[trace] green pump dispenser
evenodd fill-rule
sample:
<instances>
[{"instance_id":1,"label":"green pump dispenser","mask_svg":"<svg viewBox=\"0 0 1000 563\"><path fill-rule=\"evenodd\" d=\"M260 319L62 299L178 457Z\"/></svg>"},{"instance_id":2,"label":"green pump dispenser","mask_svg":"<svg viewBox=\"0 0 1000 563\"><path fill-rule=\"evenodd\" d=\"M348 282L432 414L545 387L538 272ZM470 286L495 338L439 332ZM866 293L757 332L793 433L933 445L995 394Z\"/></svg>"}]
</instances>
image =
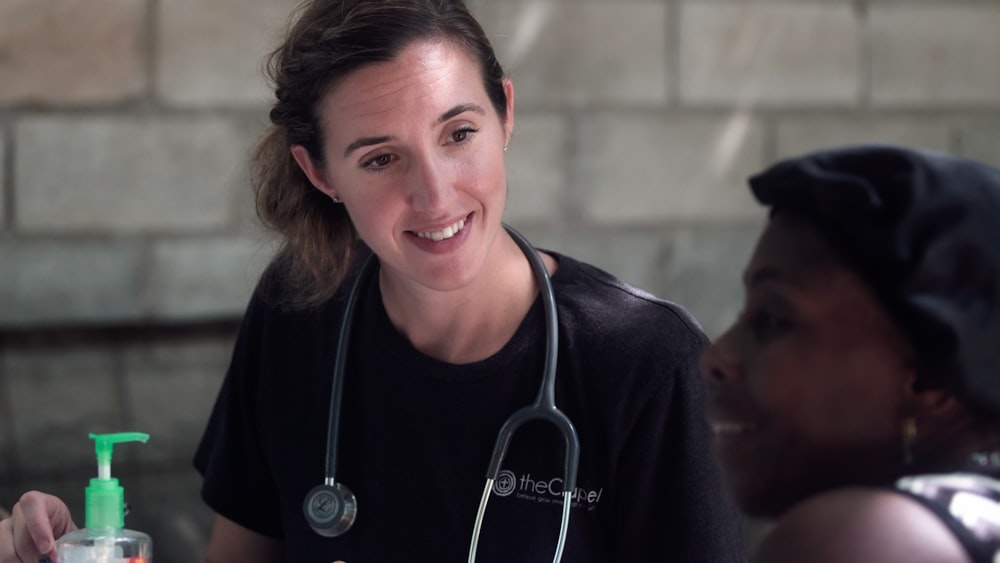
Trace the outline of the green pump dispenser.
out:
<instances>
[{"instance_id":1,"label":"green pump dispenser","mask_svg":"<svg viewBox=\"0 0 1000 563\"><path fill-rule=\"evenodd\" d=\"M124 528L125 505L124 500L124 489L120 485L118 479L111 476L111 462L115 444L126 442L147 442L149 434L135 432L108 434L89 434L90 438L94 440L99 474L90 480L85 490L85 527L65 534L57 540L54 552L56 563L152 563L152 540L147 534Z\"/></svg>"},{"instance_id":2,"label":"green pump dispenser","mask_svg":"<svg viewBox=\"0 0 1000 563\"><path fill-rule=\"evenodd\" d=\"M111 478L111 462L115 444L126 442L147 442L149 434L135 432L107 434L88 434L94 440L98 467L98 477L91 479L85 493L85 520L87 528L122 528L124 524L124 489L119 484L118 478Z\"/></svg>"}]
</instances>

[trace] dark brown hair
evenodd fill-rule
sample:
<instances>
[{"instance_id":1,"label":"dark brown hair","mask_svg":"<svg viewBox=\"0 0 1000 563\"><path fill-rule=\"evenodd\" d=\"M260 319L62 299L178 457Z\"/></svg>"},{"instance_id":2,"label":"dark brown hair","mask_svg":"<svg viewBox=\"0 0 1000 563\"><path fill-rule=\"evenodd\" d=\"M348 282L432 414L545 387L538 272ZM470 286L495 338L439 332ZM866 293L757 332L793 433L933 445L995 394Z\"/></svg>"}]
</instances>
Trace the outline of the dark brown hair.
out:
<instances>
[{"instance_id":1,"label":"dark brown hair","mask_svg":"<svg viewBox=\"0 0 1000 563\"><path fill-rule=\"evenodd\" d=\"M503 84L504 73L484 32L461 0L307 0L295 10L284 42L267 58L266 73L274 88L276 100L269 114L271 124L257 144L252 162L252 174L258 215L264 224L282 235L282 243L276 263L282 267L289 290L283 299L286 305L305 307L322 302L334 294L352 263L359 238L344 208L313 187L290 153L292 145L303 145L317 164L323 166L324 144L318 112L323 95L343 77L368 64L393 60L404 48L418 40L438 39L453 42L479 63L486 92L499 116L506 117L507 102Z\"/></svg>"}]
</instances>

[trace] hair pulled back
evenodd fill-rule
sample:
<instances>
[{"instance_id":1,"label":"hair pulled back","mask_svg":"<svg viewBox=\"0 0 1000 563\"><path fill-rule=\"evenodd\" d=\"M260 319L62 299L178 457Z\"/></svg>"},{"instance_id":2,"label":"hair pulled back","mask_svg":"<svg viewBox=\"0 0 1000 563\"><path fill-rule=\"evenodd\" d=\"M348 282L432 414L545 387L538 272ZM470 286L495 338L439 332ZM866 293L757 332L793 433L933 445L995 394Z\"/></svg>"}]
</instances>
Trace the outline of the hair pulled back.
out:
<instances>
[{"instance_id":1,"label":"hair pulled back","mask_svg":"<svg viewBox=\"0 0 1000 563\"><path fill-rule=\"evenodd\" d=\"M506 96L503 86L504 73L484 32L461 0L306 0L294 11L285 40L267 57L265 72L277 96L269 115L271 123L258 142L252 160L252 175L258 216L266 226L278 232L283 240L276 261L283 268L289 290L283 299L288 306L305 307L323 302L335 293L352 262L359 240L345 208L314 187L298 166L289 150L294 145L304 146L315 163L324 166L324 141L318 112L323 97L340 79L368 64L391 61L408 45L419 40L445 40L459 46L480 66L487 95L501 118L506 116Z\"/></svg>"}]
</instances>

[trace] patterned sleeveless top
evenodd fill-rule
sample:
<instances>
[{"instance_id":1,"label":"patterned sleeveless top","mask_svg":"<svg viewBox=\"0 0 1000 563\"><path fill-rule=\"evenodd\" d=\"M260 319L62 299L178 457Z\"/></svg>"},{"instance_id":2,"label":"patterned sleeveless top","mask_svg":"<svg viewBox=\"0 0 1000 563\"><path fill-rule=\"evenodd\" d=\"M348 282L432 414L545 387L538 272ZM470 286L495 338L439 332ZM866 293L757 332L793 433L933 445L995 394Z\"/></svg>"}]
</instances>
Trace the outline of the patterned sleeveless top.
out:
<instances>
[{"instance_id":1,"label":"patterned sleeveless top","mask_svg":"<svg viewBox=\"0 0 1000 563\"><path fill-rule=\"evenodd\" d=\"M918 475L903 477L894 484L896 490L916 500L936 514L958 539L974 563L1000 563L1000 481L985 475L969 473Z\"/></svg>"}]
</instances>

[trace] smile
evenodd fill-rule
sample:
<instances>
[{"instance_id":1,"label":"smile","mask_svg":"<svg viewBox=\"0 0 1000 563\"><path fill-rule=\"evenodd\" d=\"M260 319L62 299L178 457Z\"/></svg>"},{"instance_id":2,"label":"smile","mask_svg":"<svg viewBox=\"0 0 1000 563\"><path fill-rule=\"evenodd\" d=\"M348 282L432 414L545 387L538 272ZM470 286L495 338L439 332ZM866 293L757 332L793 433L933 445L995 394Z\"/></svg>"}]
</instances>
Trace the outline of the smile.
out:
<instances>
[{"instance_id":1,"label":"smile","mask_svg":"<svg viewBox=\"0 0 1000 563\"><path fill-rule=\"evenodd\" d=\"M716 435L725 434L741 434L751 432L757 429L757 425L747 423L725 422L716 422L712 424L712 429Z\"/></svg>"},{"instance_id":2,"label":"smile","mask_svg":"<svg viewBox=\"0 0 1000 563\"><path fill-rule=\"evenodd\" d=\"M420 238L427 239L437 242L451 238L461 231L465 224L465 218L441 230L426 232L418 232L414 231L415 235Z\"/></svg>"}]
</instances>

